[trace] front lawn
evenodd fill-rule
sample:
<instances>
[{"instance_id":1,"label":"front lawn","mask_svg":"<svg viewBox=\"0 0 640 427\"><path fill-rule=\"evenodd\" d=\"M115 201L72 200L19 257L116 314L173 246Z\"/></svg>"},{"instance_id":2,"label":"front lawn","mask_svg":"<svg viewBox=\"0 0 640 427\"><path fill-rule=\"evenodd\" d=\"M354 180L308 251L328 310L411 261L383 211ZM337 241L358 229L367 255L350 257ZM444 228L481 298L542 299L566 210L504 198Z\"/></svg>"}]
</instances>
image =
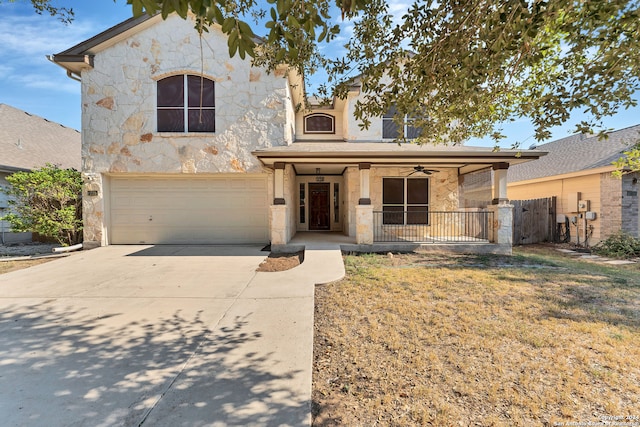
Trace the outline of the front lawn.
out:
<instances>
[{"instance_id":1,"label":"front lawn","mask_svg":"<svg viewBox=\"0 0 640 427\"><path fill-rule=\"evenodd\" d=\"M640 275L640 266L607 266L572 259L549 249L517 249L514 257L430 254L360 255L346 256L347 276L344 280L316 288L313 405L314 426L518 425L522 426L601 422L611 416L640 426Z\"/></svg>"},{"instance_id":2,"label":"front lawn","mask_svg":"<svg viewBox=\"0 0 640 427\"><path fill-rule=\"evenodd\" d=\"M4 260L0 261L0 275L6 273L19 270L52 261L55 258L48 258L44 259L37 259L14 261Z\"/></svg>"}]
</instances>

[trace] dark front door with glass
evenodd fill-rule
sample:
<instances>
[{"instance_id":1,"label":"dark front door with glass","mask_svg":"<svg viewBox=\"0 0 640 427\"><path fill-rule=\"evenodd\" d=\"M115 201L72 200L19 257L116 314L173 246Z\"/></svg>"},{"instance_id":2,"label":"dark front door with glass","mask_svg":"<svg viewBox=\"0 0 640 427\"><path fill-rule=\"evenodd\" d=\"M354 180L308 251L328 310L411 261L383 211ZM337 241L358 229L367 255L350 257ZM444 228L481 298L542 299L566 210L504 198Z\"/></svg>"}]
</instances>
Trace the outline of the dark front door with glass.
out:
<instances>
[{"instance_id":1,"label":"dark front door with glass","mask_svg":"<svg viewBox=\"0 0 640 427\"><path fill-rule=\"evenodd\" d=\"M309 183L309 194L310 198L309 209L309 230L330 230L330 183Z\"/></svg>"}]
</instances>

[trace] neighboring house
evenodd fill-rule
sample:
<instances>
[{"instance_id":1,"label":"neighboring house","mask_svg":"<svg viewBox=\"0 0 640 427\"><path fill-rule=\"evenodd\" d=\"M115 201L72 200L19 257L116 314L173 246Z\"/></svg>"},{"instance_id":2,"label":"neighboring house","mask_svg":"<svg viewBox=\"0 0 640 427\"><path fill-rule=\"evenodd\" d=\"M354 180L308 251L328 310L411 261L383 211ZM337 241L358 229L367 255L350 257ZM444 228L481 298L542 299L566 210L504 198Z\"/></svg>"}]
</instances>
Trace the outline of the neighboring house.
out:
<instances>
[{"instance_id":1,"label":"neighboring house","mask_svg":"<svg viewBox=\"0 0 640 427\"><path fill-rule=\"evenodd\" d=\"M5 187L9 185L5 178L16 171L27 171L40 168L49 163L64 168L81 169L81 137L78 131L61 125L4 104L0 104L0 187ZM10 233L10 223L0 221L0 243L9 243L27 241L31 241L31 233ZM6 213L9 207L7 195L0 190L0 217Z\"/></svg>"},{"instance_id":2,"label":"neighboring house","mask_svg":"<svg viewBox=\"0 0 640 427\"><path fill-rule=\"evenodd\" d=\"M535 148L549 153L534 164L523 164L515 166L509 170L508 187L510 198L514 200L540 198L557 196L557 213L565 215L576 223L570 226L571 237L574 242L579 238L582 244L588 237L588 244L594 244L620 231L639 237L640 223L639 215L638 180L640 174L636 173L625 174L621 179L611 175L616 170L612 162L622 157L624 152L640 140L640 124L608 133L608 139L599 140L597 136L589 136L578 134L539 146Z\"/></svg>"},{"instance_id":3,"label":"neighboring house","mask_svg":"<svg viewBox=\"0 0 640 427\"><path fill-rule=\"evenodd\" d=\"M375 242L394 240L398 242L492 242L494 248L511 251L511 212L506 193L506 175L509 165L536 159L544 153L507 151L493 152L490 148L438 147L393 143L394 125L387 117L374 120L369 130L361 130L353 116L354 103L364 96L356 83L345 100L336 100L329 106L304 110L304 79L284 66L271 74L236 56L229 59L226 36L215 26L199 38L192 22L172 15L165 21L157 16L131 19L50 58L82 82L82 110L85 244L221 244L270 243L275 247L286 245L298 231L339 231L367 249ZM485 210L458 215L461 178L471 172L495 169L495 182ZM470 223L479 224L477 230L467 231ZM412 135L409 122L405 130Z\"/></svg>"}]
</instances>

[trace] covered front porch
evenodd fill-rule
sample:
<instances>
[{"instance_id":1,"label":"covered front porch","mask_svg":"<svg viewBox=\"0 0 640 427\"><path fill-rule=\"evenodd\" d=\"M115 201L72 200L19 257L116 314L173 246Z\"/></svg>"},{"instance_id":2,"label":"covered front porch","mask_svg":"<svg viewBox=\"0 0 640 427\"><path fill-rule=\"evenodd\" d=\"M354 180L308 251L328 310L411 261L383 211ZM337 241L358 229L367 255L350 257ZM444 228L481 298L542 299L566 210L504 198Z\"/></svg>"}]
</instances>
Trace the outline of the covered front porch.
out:
<instances>
[{"instance_id":1,"label":"covered front porch","mask_svg":"<svg viewBox=\"0 0 640 427\"><path fill-rule=\"evenodd\" d=\"M340 243L345 251L363 251L414 250L418 248L457 250L468 252L510 253L512 242L512 207L508 202L506 180L509 165L538 158L541 152L492 151L487 149L460 147L425 147L412 144L366 143L319 143L295 143L290 146L272 148L253 152L267 167L273 169L274 200L270 214L271 240L272 250L283 250L296 246L312 232L315 239L343 235L348 241ZM480 183L473 188L473 203L466 202L464 179L472 177Z\"/></svg>"}]
</instances>

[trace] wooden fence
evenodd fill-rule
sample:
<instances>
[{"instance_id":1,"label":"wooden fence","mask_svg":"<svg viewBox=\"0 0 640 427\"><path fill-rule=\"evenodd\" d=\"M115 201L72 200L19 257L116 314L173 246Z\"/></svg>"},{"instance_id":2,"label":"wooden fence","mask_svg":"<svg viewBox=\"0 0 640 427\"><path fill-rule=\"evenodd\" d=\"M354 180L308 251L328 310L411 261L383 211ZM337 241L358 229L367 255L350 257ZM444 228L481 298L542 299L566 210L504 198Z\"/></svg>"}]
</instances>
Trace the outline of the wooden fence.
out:
<instances>
[{"instance_id":1,"label":"wooden fence","mask_svg":"<svg viewBox=\"0 0 640 427\"><path fill-rule=\"evenodd\" d=\"M537 243L546 241L551 242L556 241L556 196L548 198L524 200L515 200L509 201L514 207L513 245L516 245Z\"/></svg>"}]
</instances>

